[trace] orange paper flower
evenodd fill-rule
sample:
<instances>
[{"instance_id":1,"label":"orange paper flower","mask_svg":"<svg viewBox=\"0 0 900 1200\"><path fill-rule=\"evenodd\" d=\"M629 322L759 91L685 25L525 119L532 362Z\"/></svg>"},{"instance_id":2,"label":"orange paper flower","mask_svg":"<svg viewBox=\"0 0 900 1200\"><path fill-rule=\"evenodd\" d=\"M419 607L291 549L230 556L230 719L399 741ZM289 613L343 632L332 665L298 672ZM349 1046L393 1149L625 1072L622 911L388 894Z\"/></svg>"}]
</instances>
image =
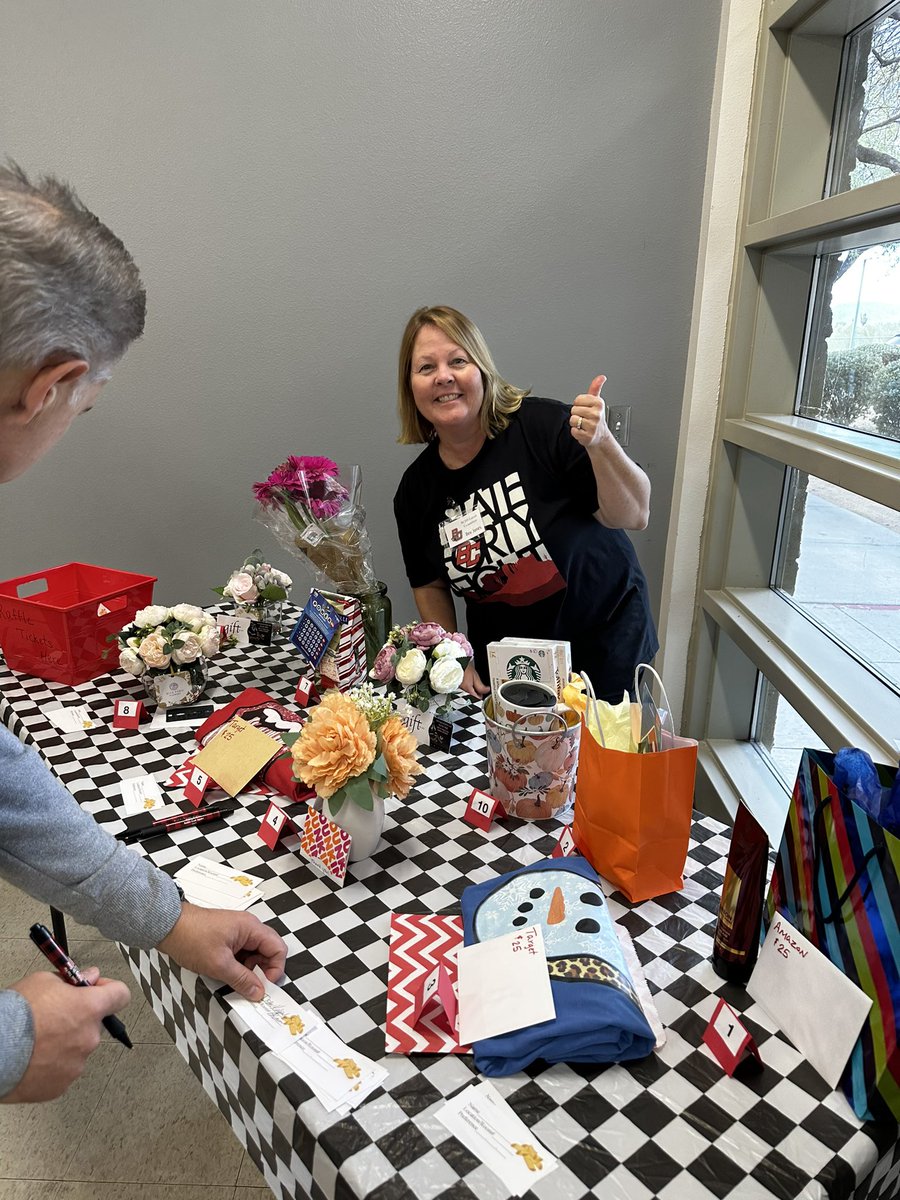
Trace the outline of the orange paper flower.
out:
<instances>
[{"instance_id":1,"label":"orange paper flower","mask_svg":"<svg viewBox=\"0 0 900 1200\"><path fill-rule=\"evenodd\" d=\"M310 717L291 749L295 776L314 789L323 799L328 799L351 779L366 771L375 758L376 736L369 726L367 718L352 701L337 691L330 691L323 696L320 704L312 710Z\"/></svg>"},{"instance_id":2,"label":"orange paper flower","mask_svg":"<svg viewBox=\"0 0 900 1200\"><path fill-rule=\"evenodd\" d=\"M414 782L415 776L424 770L417 760L417 742L415 736L409 732L398 716L390 716L382 728L382 749L388 773L388 781L391 791L400 799L406 798Z\"/></svg>"}]
</instances>

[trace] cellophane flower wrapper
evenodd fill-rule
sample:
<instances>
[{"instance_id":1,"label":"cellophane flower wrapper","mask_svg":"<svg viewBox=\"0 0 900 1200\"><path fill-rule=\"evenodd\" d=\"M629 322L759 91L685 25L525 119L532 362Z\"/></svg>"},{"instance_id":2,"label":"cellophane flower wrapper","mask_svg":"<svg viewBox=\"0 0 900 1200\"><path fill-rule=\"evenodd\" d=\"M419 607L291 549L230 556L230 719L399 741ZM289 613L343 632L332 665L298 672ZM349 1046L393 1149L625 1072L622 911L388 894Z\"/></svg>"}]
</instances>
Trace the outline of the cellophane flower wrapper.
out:
<instances>
[{"instance_id":1,"label":"cellophane flower wrapper","mask_svg":"<svg viewBox=\"0 0 900 1200\"><path fill-rule=\"evenodd\" d=\"M371 544L366 527L366 513L361 501L361 468L357 465L339 465L328 459L292 456L263 482L253 485L257 501L256 519L269 529L281 546L304 564L318 587L344 594L361 594L374 590L377 582L372 560Z\"/></svg>"}]
</instances>

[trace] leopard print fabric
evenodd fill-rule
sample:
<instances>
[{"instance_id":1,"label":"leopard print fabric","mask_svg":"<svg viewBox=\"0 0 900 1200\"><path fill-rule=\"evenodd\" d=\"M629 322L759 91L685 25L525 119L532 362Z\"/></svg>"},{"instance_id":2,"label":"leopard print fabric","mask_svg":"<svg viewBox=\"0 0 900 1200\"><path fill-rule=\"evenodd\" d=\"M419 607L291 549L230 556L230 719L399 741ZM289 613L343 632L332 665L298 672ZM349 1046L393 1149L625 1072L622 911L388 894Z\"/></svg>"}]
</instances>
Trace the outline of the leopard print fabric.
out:
<instances>
[{"instance_id":1,"label":"leopard print fabric","mask_svg":"<svg viewBox=\"0 0 900 1200\"><path fill-rule=\"evenodd\" d=\"M561 957L548 959L548 968L551 979L564 980L603 984L617 988L639 1006L636 994L629 980L610 962L594 956L582 955L574 957Z\"/></svg>"}]
</instances>

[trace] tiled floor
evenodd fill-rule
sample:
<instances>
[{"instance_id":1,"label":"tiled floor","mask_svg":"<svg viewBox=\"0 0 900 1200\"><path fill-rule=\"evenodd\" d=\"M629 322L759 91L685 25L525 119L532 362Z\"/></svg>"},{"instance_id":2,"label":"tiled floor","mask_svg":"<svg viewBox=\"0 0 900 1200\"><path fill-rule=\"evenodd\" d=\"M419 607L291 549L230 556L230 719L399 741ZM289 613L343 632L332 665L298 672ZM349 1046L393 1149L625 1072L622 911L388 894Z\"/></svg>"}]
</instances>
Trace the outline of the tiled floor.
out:
<instances>
[{"instance_id":1,"label":"tiled floor","mask_svg":"<svg viewBox=\"0 0 900 1200\"><path fill-rule=\"evenodd\" d=\"M135 1048L130 1051L107 1039L90 1059L86 1073L59 1101L38 1105L0 1106L0 1200L264 1200L271 1195L262 1177L203 1090L146 1003L115 946L89 929L71 923L69 929L71 955L81 966L98 965L104 975L123 979L132 990L132 1003L122 1014ZM47 965L26 937L33 921L47 922L47 910L0 879L0 987Z\"/></svg>"}]
</instances>

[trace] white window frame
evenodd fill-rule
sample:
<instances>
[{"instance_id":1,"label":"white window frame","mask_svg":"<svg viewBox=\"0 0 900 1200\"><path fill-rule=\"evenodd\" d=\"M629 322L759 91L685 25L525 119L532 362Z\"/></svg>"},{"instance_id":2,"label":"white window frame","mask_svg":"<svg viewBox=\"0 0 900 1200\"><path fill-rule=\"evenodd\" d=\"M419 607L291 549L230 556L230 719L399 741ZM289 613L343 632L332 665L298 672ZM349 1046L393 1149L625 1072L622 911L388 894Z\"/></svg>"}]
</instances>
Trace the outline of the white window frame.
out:
<instances>
[{"instance_id":1,"label":"white window frame","mask_svg":"<svg viewBox=\"0 0 900 1200\"><path fill-rule=\"evenodd\" d=\"M777 842L787 802L786 786L750 740L759 671L831 749L850 744L865 748L877 761L896 762L900 736L900 697L770 587L786 467L797 468L894 509L900 509L900 444L845 432L793 415L815 255L900 237L900 176L822 199L844 36L887 5L866 0L730 0L723 11L689 358L661 608L662 670L683 731L700 739L697 806L722 817L733 817L739 797L750 803Z\"/></svg>"}]
</instances>

